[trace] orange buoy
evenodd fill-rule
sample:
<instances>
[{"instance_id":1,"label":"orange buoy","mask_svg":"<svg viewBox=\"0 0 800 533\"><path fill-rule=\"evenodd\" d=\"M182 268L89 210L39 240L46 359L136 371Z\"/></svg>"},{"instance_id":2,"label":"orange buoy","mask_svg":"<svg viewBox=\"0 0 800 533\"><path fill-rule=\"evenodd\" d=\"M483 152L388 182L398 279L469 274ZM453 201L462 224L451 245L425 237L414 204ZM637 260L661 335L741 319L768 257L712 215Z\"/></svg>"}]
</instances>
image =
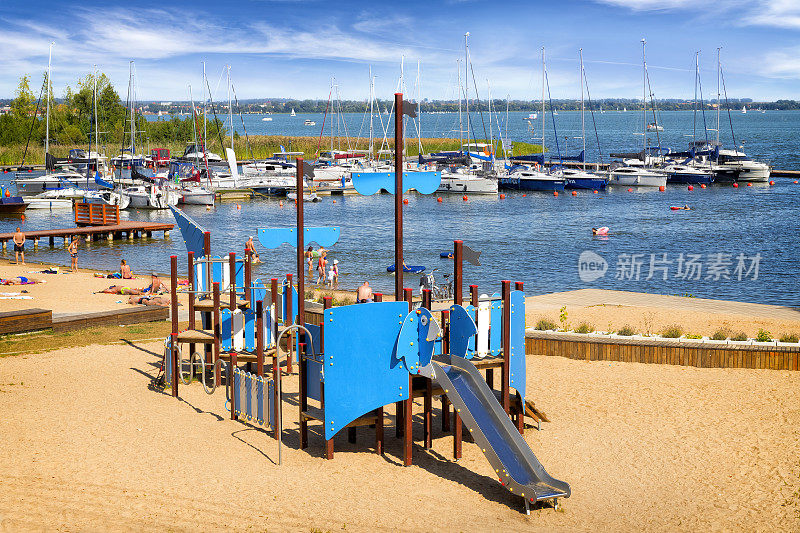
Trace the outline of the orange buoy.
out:
<instances>
[{"instance_id":1,"label":"orange buoy","mask_svg":"<svg viewBox=\"0 0 800 533\"><path fill-rule=\"evenodd\" d=\"M556 197L558 197L559 194L558 191L553 191L553 195Z\"/></svg>"},{"instance_id":2,"label":"orange buoy","mask_svg":"<svg viewBox=\"0 0 800 533\"><path fill-rule=\"evenodd\" d=\"M572 191L572 196L577 196L577 192L576 191Z\"/></svg>"},{"instance_id":3,"label":"orange buoy","mask_svg":"<svg viewBox=\"0 0 800 533\"><path fill-rule=\"evenodd\" d=\"M525 197L528 195L526 194L521 195L524 197ZM797 183L796 181L795 183Z\"/></svg>"},{"instance_id":4,"label":"orange buoy","mask_svg":"<svg viewBox=\"0 0 800 533\"><path fill-rule=\"evenodd\" d=\"M702 184L700 185L701 189L705 189L707 188L705 184Z\"/></svg>"},{"instance_id":5,"label":"orange buoy","mask_svg":"<svg viewBox=\"0 0 800 533\"><path fill-rule=\"evenodd\" d=\"M738 188L739 184L738 186L738 183L733 183L733 187L736 188Z\"/></svg>"},{"instance_id":6,"label":"orange buoy","mask_svg":"<svg viewBox=\"0 0 800 533\"><path fill-rule=\"evenodd\" d=\"M598 190L593 190L593 194L598 194Z\"/></svg>"},{"instance_id":7,"label":"orange buoy","mask_svg":"<svg viewBox=\"0 0 800 533\"><path fill-rule=\"evenodd\" d=\"M438 203L442 203L443 201L441 197L437 197L437 201Z\"/></svg>"},{"instance_id":8,"label":"orange buoy","mask_svg":"<svg viewBox=\"0 0 800 533\"><path fill-rule=\"evenodd\" d=\"M664 192L666 190L665 186L660 186L659 189L659 191Z\"/></svg>"},{"instance_id":9,"label":"orange buoy","mask_svg":"<svg viewBox=\"0 0 800 533\"><path fill-rule=\"evenodd\" d=\"M793 182L794 184L798 184L798 180L794 180Z\"/></svg>"},{"instance_id":10,"label":"orange buoy","mask_svg":"<svg viewBox=\"0 0 800 533\"><path fill-rule=\"evenodd\" d=\"M334 199L333 202L334 203L338 202Z\"/></svg>"},{"instance_id":11,"label":"orange buoy","mask_svg":"<svg viewBox=\"0 0 800 533\"><path fill-rule=\"evenodd\" d=\"M11 194L9 189L7 187L5 190L5 197L11 197Z\"/></svg>"},{"instance_id":12,"label":"orange buoy","mask_svg":"<svg viewBox=\"0 0 800 533\"><path fill-rule=\"evenodd\" d=\"M467 195L465 195L462 197L463 201L467 201L468 199Z\"/></svg>"},{"instance_id":13,"label":"orange buoy","mask_svg":"<svg viewBox=\"0 0 800 533\"><path fill-rule=\"evenodd\" d=\"M409 202L409 200L407 199L403 199L403 203L407 205Z\"/></svg>"},{"instance_id":14,"label":"orange buoy","mask_svg":"<svg viewBox=\"0 0 800 533\"><path fill-rule=\"evenodd\" d=\"M237 203L236 206L237 210L241 210L241 205Z\"/></svg>"},{"instance_id":15,"label":"orange buoy","mask_svg":"<svg viewBox=\"0 0 800 533\"><path fill-rule=\"evenodd\" d=\"M633 189L632 188L628 188L627 191L628 192L633 192Z\"/></svg>"},{"instance_id":16,"label":"orange buoy","mask_svg":"<svg viewBox=\"0 0 800 533\"><path fill-rule=\"evenodd\" d=\"M772 186L776 183L775 182L771 180L770 182L769 180L769 185Z\"/></svg>"},{"instance_id":17,"label":"orange buoy","mask_svg":"<svg viewBox=\"0 0 800 533\"><path fill-rule=\"evenodd\" d=\"M749 187L752 187L752 183L747 183L748 188Z\"/></svg>"},{"instance_id":18,"label":"orange buoy","mask_svg":"<svg viewBox=\"0 0 800 533\"><path fill-rule=\"evenodd\" d=\"M694 189L693 185L689 185L688 188L689 191L693 191Z\"/></svg>"},{"instance_id":19,"label":"orange buoy","mask_svg":"<svg viewBox=\"0 0 800 533\"><path fill-rule=\"evenodd\" d=\"M500 199L505 199L505 194L502 194L502 192L499 196Z\"/></svg>"}]
</instances>

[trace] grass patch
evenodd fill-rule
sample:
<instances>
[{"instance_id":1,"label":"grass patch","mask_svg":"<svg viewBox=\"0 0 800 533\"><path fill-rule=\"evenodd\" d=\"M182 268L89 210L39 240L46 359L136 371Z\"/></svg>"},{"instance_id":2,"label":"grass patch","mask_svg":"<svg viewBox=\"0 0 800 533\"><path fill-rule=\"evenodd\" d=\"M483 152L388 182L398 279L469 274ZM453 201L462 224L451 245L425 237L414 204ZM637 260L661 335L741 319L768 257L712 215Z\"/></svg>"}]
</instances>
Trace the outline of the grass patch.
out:
<instances>
[{"instance_id":1,"label":"grass patch","mask_svg":"<svg viewBox=\"0 0 800 533\"><path fill-rule=\"evenodd\" d=\"M5 335L0 338L0 357L38 353L42 353L63 348L86 346L96 344L116 344L126 341L134 341L147 339L166 338L171 332L171 323L166 321L119 326L107 326L56 333L50 330L21 335ZM184 323L178 326L185 329L188 325Z\"/></svg>"},{"instance_id":2,"label":"grass patch","mask_svg":"<svg viewBox=\"0 0 800 533\"><path fill-rule=\"evenodd\" d=\"M584 333L584 334L593 332L595 330L594 326L586 322L582 322L575 330L576 333Z\"/></svg>"},{"instance_id":3,"label":"grass patch","mask_svg":"<svg viewBox=\"0 0 800 533\"><path fill-rule=\"evenodd\" d=\"M738 332L730 337L732 341L747 341L748 337L746 333L742 332Z\"/></svg>"},{"instance_id":4,"label":"grass patch","mask_svg":"<svg viewBox=\"0 0 800 533\"><path fill-rule=\"evenodd\" d=\"M800 339L799 339L797 334L793 333L788 333L790 334L785 334L780 337L780 342L789 343L796 343L800 342Z\"/></svg>"},{"instance_id":5,"label":"grass patch","mask_svg":"<svg viewBox=\"0 0 800 533\"><path fill-rule=\"evenodd\" d=\"M557 328L556 324L552 321L548 319L542 318L537 323L535 327L538 330L556 330Z\"/></svg>"},{"instance_id":6,"label":"grass patch","mask_svg":"<svg viewBox=\"0 0 800 533\"><path fill-rule=\"evenodd\" d=\"M685 336L685 338L690 339L702 339L702 335L696 334L689 334L688 332Z\"/></svg>"},{"instance_id":7,"label":"grass patch","mask_svg":"<svg viewBox=\"0 0 800 533\"><path fill-rule=\"evenodd\" d=\"M683 328L679 325L673 325L666 328L662 331L662 337L669 338L680 338L683 334Z\"/></svg>"},{"instance_id":8,"label":"grass patch","mask_svg":"<svg viewBox=\"0 0 800 533\"><path fill-rule=\"evenodd\" d=\"M728 329L722 328L720 329L719 329L712 335L711 339L720 341L725 340L730 336L730 332Z\"/></svg>"},{"instance_id":9,"label":"grass patch","mask_svg":"<svg viewBox=\"0 0 800 533\"><path fill-rule=\"evenodd\" d=\"M627 336L632 336L636 334L635 330L630 326L628 325L624 325L620 330L616 332L618 334L616 335Z\"/></svg>"},{"instance_id":10,"label":"grass patch","mask_svg":"<svg viewBox=\"0 0 800 533\"><path fill-rule=\"evenodd\" d=\"M770 333L762 328L760 328L758 332L755 340L759 342L768 342L772 341L772 337Z\"/></svg>"}]
</instances>

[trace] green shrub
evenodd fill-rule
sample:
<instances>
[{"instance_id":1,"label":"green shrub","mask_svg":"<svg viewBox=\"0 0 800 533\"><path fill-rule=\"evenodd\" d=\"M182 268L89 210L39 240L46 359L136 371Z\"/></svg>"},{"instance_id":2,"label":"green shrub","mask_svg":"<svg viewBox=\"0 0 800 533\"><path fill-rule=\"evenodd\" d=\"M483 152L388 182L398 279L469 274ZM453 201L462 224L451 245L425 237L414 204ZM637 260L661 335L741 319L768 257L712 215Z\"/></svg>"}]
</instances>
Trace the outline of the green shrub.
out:
<instances>
[{"instance_id":1,"label":"green shrub","mask_svg":"<svg viewBox=\"0 0 800 533\"><path fill-rule=\"evenodd\" d=\"M770 333L762 328L760 328L756 337L757 342L768 342L772 341L772 338Z\"/></svg>"},{"instance_id":2,"label":"green shrub","mask_svg":"<svg viewBox=\"0 0 800 533\"><path fill-rule=\"evenodd\" d=\"M536 327L537 330L554 330L558 328L555 323L548 319L542 318L537 322Z\"/></svg>"},{"instance_id":3,"label":"green shrub","mask_svg":"<svg viewBox=\"0 0 800 533\"><path fill-rule=\"evenodd\" d=\"M592 333L590 332L596 331L595 330L594 326L586 322L582 322L575 330L575 332L580 333Z\"/></svg>"},{"instance_id":4,"label":"green shrub","mask_svg":"<svg viewBox=\"0 0 800 533\"><path fill-rule=\"evenodd\" d=\"M748 336L743 332L739 332L734 335L730 336L731 340L736 341L746 341L748 340Z\"/></svg>"},{"instance_id":5,"label":"green shrub","mask_svg":"<svg viewBox=\"0 0 800 533\"><path fill-rule=\"evenodd\" d=\"M625 325L618 331L617 332L618 335L625 336L631 336L636 334L635 330L630 326L629 325Z\"/></svg>"},{"instance_id":6,"label":"green shrub","mask_svg":"<svg viewBox=\"0 0 800 533\"><path fill-rule=\"evenodd\" d=\"M568 314L566 306L563 306L560 310L559 320L560 320L561 325L561 329L565 331L569 329L568 316Z\"/></svg>"},{"instance_id":7,"label":"green shrub","mask_svg":"<svg viewBox=\"0 0 800 533\"><path fill-rule=\"evenodd\" d=\"M666 328L662 331L662 336L666 338L680 338L683 334L683 328L679 325L673 325Z\"/></svg>"},{"instance_id":8,"label":"green shrub","mask_svg":"<svg viewBox=\"0 0 800 533\"><path fill-rule=\"evenodd\" d=\"M685 338L692 339L702 339L702 335L696 334L688 334L688 332L685 336Z\"/></svg>"},{"instance_id":9,"label":"green shrub","mask_svg":"<svg viewBox=\"0 0 800 533\"><path fill-rule=\"evenodd\" d=\"M800 342L800 339L799 339L797 334L793 333L789 334L785 334L780 337L780 342L789 343L796 343Z\"/></svg>"},{"instance_id":10,"label":"green shrub","mask_svg":"<svg viewBox=\"0 0 800 533\"><path fill-rule=\"evenodd\" d=\"M714 340L725 340L729 337L730 333L730 331L724 328L721 328L716 331L711 338Z\"/></svg>"}]
</instances>

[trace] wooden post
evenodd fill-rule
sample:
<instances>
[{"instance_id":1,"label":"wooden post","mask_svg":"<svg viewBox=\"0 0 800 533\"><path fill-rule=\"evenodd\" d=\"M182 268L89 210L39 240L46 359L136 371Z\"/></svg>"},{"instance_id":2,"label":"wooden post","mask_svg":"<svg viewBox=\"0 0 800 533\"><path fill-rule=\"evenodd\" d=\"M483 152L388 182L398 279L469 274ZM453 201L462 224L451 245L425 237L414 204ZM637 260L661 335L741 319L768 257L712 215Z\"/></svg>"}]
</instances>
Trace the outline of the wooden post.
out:
<instances>
[{"instance_id":1,"label":"wooden post","mask_svg":"<svg viewBox=\"0 0 800 533\"><path fill-rule=\"evenodd\" d=\"M412 445L413 441L412 420L413 415L412 411L413 403L413 378L409 371L408 384L408 392L409 398L403 401L403 421L404 427L403 432L404 444L403 448L404 466L410 466L412 463ZM412 305L412 289L408 288L404 288L404 298L408 305L409 312L411 311Z\"/></svg>"},{"instance_id":2,"label":"wooden post","mask_svg":"<svg viewBox=\"0 0 800 533\"><path fill-rule=\"evenodd\" d=\"M221 337L220 316L220 291L219 282L213 282L213 309L212 313L213 319L213 328L214 346L213 353L214 357L215 379L216 386L221 385L221 370L218 364L221 349L220 344Z\"/></svg>"},{"instance_id":3,"label":"wooden post","mask_svg":"<svg viewBox=\"0 0 800 533\"><path fill-rule=\"evenodd\" d=\"M253 310L253 303L251 302L252 270L251 266L252 258L252 251L248 250L245 250L244 279L244 292L243 299L249 304L249 308Z\"/></svg>"},{"instance_id":4,"label":"wooden post","mask_svg":"<svg viewBox=\"0 0 800 533\"><path fill-rule=\"evenodd\" d=\"M296 215L296 229L297 233L296 254L296 266L298 299L297 322L300 326L305 326L305 304L304 237L304 188L303 184L304 172L303 158L296 158L296 196L297 200ZM303 419L303 411L307 410L306 372L307 366L303 358L305 354L301 351L298 355L298 375L300 390L300 418L301 424ZM299 338L302 344L306 344L313 339L306 339L306 335L299 330L294 332ZM287 368L291 373L291 356L288 360ZM291 299L291 279L290 281L289 301Z\"/></svg>"},{"instance_id":5,"label":"wooden post","mask_svg":"<svg viewBox=\"0 0 800 533\"><path fill-rule=\"evenodd\" d=\"M502 306L503 304L502 315L502 339L503 361L501 383L502 406L507 414L510 412L510 398L509 394L510 380L510 314L511 309L510 304L510 297L511 281L502 279L501 284Z\"/></svg>"},{"instance_id":6,"label":"wooden post","mask_svg":"<svg viewBox=\"0 0 800 533\"><path fill-rule=\"evenodd\" d=\"M170 294L171 296L171 320L172 324L171 343L171 351L170 356L172 359L172 388L171 392L173 397L178 397L178 374L181 370L178 366L178 348L177 344L178 326L178 310L177 287L177 256L173 254L170 258L171 280Z\"/></svg>"},{"instance_id":7,"label":"wooden post","mask_svg":"<svg viewBox=\"0 0 800 533\"><path fill-rule=\"evenodd\" d=\"M403 93L395 93L395 197L394 195L395 209L395 301L401 301L403 297L402 291L403 287L403 175Z\"/></svg>"},{"instance_id":8,"label":"wooden post","mask_svg":"<svg viewBox=\"0 0 800 533\"><path fill-rule=\"evenodd\" d=\"M188 330L196 330L196 320L194 307L195 301L195 275L194 252L189 250L187 263L188 269L189 292L188 297ZM195 353L195 343L189 343L189 352L191 356Z\"/></svg>"},{"instance_id":9,"label":"wooden post","mask_svg":"<svg viewBox=\"0 0 800 533\"><path fill-rule=\"evenodd\" d=\"M454 240L454 282L453 286L454 294L454 304L459 305L463 305L463 293L462 289L463 285L463 241L459 240Z\"/></svg>"},{"instance_id":10,"label":"wooden post","mask_svg":"<svg viewBox=\"0 0 800 533\"><path fill-rule=\"evenodd\" d=\"M515 281L515 290L522 291L524 290L524 283L522 282L517 281L516 283Z\"/></svg>"}]
</instances>

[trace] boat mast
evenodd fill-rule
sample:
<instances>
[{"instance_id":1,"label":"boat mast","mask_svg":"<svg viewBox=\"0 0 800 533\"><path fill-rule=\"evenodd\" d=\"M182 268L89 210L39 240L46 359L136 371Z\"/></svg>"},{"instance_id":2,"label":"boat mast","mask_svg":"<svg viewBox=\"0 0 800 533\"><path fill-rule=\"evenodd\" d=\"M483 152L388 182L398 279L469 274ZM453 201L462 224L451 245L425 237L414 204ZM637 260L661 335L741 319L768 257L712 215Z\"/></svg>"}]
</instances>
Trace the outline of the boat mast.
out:
<instances>
[{"instance_id":1,"label":"boat mast","mask_svg":"<svg viewBox=\"0 0 800 533\"><path fill-rule=\"evenodd\" d=\"M129 88L131 96L131 108L130 110L131 116L131 167L133 167L135 152L135 104L136 100L135 93L135 87L133 75L133 69L134 61L129 61Z\"/></svg>"},{"instance_id":2,"label":"boat mast","mask_svg":"<svg viewBox=\"0 0 800 533\"><path fill-rule=\"evenodd\" d=\"M586 157L585 152L586 148L585 133L585 116L584 95L583 72L584 66L583 68L582 48L579 49L580 65L579 79L581 90L581 118L582 132L583 154L583 169L585 172L586 166Z\"/></svg>"},{"instance_id":3,"label":"boat mast","mask_svg":"<svg viewBox=\"0 0 800 533\"><path fill-rule=\"evenodd\" d=\"M418 144L418 155L421 155L423 150L422 146L421 137L421 64L419 59L417 62L417 122Z\"/></svg>"},{"instance_id":4,"label":"boat mast","mask_svg":"<svg viewBox=\"0 0 800 533\"><path fill-rule=\"evenodd\" d=\"M333 119L330 122L330 149L331 153L330 155L333 159L334 155L333 153L334 147L334 130ZM334 88L335 77L331 77L331 81L330 92L332 96ZM333 112L335 115L335 104L332 103ZM331 161L332 165L335 161Z\"/></svg>"},{"instance_id":5,"label":"boat mast","mask_svg":"<svg viewBox=\"0 0 800 533\"><path fill-rule=\"evenodd\" d=\"M47 155L49 152L49 125L50 111L51 81L51 70L52 48L55 42L51 42L49 46L49 57L48 61L46 94L47 100L46 123L46 130L45 149Z\"/></svg>"},{"instance_id":6,"label":"boat mast","mask_svg":"<svg viewBox=\"0 0 800 533\"><path fill-rule=\"evenodd\" d=\"M646 134L647 130L646 107L646 57L645 53L646 39L641 39L642 46L643 68L643 155L643 167L646 168L647 164L647 154L646 152L647 138Z\"/></svg>"},{"instance_id":7,"label":"boat mast","mask_svg":"<svg viewBox=\"0 0 800 533\"><path fill-rule=\"evenodd\" d=\"M369 68L370 86L370 107L369 105L370 121L369 155L369 159L371 162L373 158L374 144L374 129L373 125L374 105L374 79L372 73L371 64Z\"/></svg>"},{"instance_id":8,"label":"boat mast","mask_svg":"<svg viewBox=\"0 0 800 533\"><path fill-rule=\"evenodd\" d=\"M207 137L207 100L208 100L206 91L207 89L206 62L204 61L202 62L203 68L203 129L203 143ZM196 145L197 141L195 141L195 152L200 147ZM205 147L203 146L203 150L205 153Z\"/></svg>"},{"instance_id":9,"label":"boat mast","mask_svg":"<svg viewBox=\"0 0 800 533\"><path fill-rule=\"evenodd\" d=\"M721 47L717 47L717 113L716 140L717 146L719 146L720 132L720 111L721 107L720 102L720 53Z\"/></svg>"},{"instance_id":10,"label":"boat mast","mask_svg":"<svg viewBox=\"0 0 800 533\"><path fill-rule=\"evenodd\" d=\"M697 102L698 104L697 95L698 86L699 66L699 50L696 54L695 84L694 85L694 101L693 124L693 145L696 146L696 136Z\"/></svg>"},{"instance_id":11,"label":"boat mast","mask_svg":"<svg viewBox=\"0 0 800 533\"><path fill-rule=\"evenodd\" d=\"M234 150L233 122L232 115L231 87L230 76L230 65L227 65L227 82L228 86L229 112L230 135L231 137L231 149Z\"/></svg>"},{"instance_id":12,"label":"boat mast","mask_svg":"<svg viewBox=\"0 0 800 533\"><path fill-rule=\"evenodd\" d=\"M95 154L96 170L95 168L96 176L99 172L99 131L97 103L97 67L95 64L94 69L94 85L93 98L95 134Z\"/></svg>"},{"instance_id":13,"label":"boat mast","mask_svg":"<svg viewBox=\"0 0 800 533\"><path fill-rule=\"evenodd\" d=\"M492 106L491 89L490 84L487 78L487 85L488 107L489 120L490 130L490 142L492 157L493 160L495 151L493 135L492 118Z\"/></svg>"},{"instance_id":14,"label":"boat mast","mask_svg":"<svg viewBox=\"0 0 800 533\"><path fill-rule=\"evenodd\" d=\"M462 111L462 92L460 70L460 59L456 59L457 65L458 89L458 103L459 125L459 141L463 151L463 132L464 134Z\"/></svg>"},{"instance_id":15,"label":"boat mast","mask_svg":"<svg viewBox=\"0 0 800 533\"><path fill-rule=\"evenodd\" d=\"M545 142L545 82L545 47L541 47L542 67L542 161L544 164Z\"/></svg>"},{"instance_id":16,"label":"boat mast","mask_svg":"<svg viewBox=\"0 0 800 533\"><path fill-rule=\"evenodd\" d=\"M469 108L468 81L469 78L468 73L469 62L468 39L470 33L466 31L465 36L465 76L464 80L465 86L465 107L467 123L467 141L466 145L467 151L467 161L469 164L470 144L470 134L471 124Z\"/></svg>"}]
</instances>

